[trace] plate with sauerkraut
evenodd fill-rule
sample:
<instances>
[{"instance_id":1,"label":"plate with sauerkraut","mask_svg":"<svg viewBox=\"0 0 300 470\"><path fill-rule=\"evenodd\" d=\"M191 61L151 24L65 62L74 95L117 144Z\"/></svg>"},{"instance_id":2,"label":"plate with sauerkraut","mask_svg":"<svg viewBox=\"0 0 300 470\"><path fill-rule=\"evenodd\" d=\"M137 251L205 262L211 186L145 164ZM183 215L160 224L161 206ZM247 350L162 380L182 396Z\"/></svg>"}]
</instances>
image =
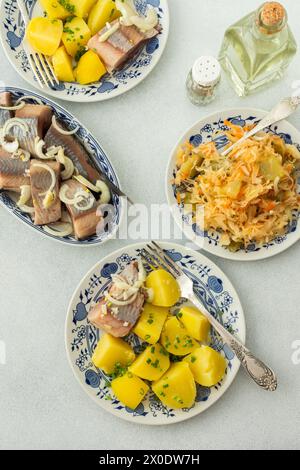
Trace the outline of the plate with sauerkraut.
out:
<instances>
[{"instance_id":1,"label":"plate with sauerkraut","mask_svg":"<svg viewBox=\"0 0 300 470\"><path fill-rule=\"evenodd\" d=\"M287 121L281 121L239 144L227 156L222 156L222 152L255 126L265 114L263 110L249 109L234 109L217 113L197 123L182 137L172 153L167 170L166 185L168 201L175 219L182 229L185 235L201 248L224 258L240 260L256 260L273 256L283 251L299 240L300 232L298 221L300 204L300 132Z\"/></svg>"}]
</instances>

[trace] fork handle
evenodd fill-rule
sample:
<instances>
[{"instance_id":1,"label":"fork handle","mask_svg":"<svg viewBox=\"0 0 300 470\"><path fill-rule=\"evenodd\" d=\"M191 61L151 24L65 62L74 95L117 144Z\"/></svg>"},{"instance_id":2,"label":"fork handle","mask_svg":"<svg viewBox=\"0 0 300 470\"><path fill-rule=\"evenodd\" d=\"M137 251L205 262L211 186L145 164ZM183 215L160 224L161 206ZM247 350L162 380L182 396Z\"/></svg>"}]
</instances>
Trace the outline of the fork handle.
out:
<instances>
[{"instance_id":1,"label":"fork handle","mask_svg":"<svg viewBox=\"0 0 300 470\"><path fill-rule=\"evenodd\" d=\"M190 295L189 299L208 319L210 323L222 338L223 340L230 348L234 352L249 376L262 388L267 391L276 391L278 382L274 371L259 359L255 357L252 353L219 322L205 309L204 311L202 301L201 303L195 293L194 295Z\"/></svg>"},{"instance_id":2,"label":"fork handle","mask_svg":"<svg viewBox=\"0 0 300 470\"><path fill-rule=\"evenodd\" d=\"M27 26L29 22L29 17L27 9L23 1L24 0L17 0L17 4L22 16L22 18L25 24L25 26Z\"/></svg>"}]
</instances>

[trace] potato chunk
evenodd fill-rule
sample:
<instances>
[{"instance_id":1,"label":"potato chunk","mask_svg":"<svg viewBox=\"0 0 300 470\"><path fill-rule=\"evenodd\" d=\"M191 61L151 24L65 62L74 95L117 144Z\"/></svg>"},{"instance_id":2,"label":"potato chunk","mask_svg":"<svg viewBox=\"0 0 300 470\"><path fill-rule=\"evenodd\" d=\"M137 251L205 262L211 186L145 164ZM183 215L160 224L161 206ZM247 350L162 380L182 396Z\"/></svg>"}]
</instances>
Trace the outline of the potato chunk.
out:
<instances>
[{"instance_id":1,"label":"potato chunk","mask_svg":"<svg viewBox=\"0 0 300 470\"><path fill-rule=\"evenodd\" d=\"M51 19L66 19L69 15L70 17L70 12L69 12L60 4L58 0L39 0L41 4L41 5L46 12L48 17Z\"/></svg>"},{"instance_id":2,"label":"potato chunk","mask_svg":"<svg viewBox=\"0 0 300 470\"><path fill-rule=\"evenodd\" d=\"M91 36L91 33L86 23L83 19L78 17L75 17L65 22L64 31L62 35L62 40L65 47L69 55L75 57L77 53L82 51L84 47L87 43Z\"/></svg>"},{"instance_id":3,"label":"potato chunk","mask_svg":"<svg viewBox=\"0 0 300 470\"><path fill-rule=\"evenodd\" d=\"M63 29L63 25L62 21L58 19L54 20L51 20L47 18L42 18L36 17L31 19L27 27L26 33L26 37L29 43L34 50L43 54L49 56L53 55L58 48L62 37Z\"/></svg>"},{"instance_id":4,"label":"potato chunk","mask_svg":"<svg viewBox=\"0 0 300 470\"><path fill-rule=\"evenodd\" d=\"M74 72L76 79L79 83L83 85L98 81L107 71L104 65L101 61L98 55L94 51L90 50L84 54L80 59L77 67Z\"/></svg>"},{"instance_id":5,"label":"potato chunk","mask_svg":"<svg viewBox=\"0 0 300 470\"><path fill-rule=\"evenodd\" d=\"M53 67L57 78L62 81L69 82L73 82L75 79L73 71L72 62L72 58L68 55L64 46L62 46L53 54L52 59Z\"/></svg>"},{"instance_id":6,"label":"potato chunk","mask_svg":"<svg viewBox=\"0 0 300 470\"><path fill-rule=\"evenodd\" d=\"M193 406L196 396L196 387L194 379L188 364L184 362L180 362L172 365L163 377L152 385L152 390L162 402L166 406L177 409L184 408L189 408Z\"/></svg>"},{"instance_id":7,"label":"potato chunk","mask_svg":"<svg viewBox=\"0 0 300 470\"><path fill-rule=\"evenodd\" d=\"M176 304L180 298L181 293L178 285L176 281L173 276L166 271L162 269L158 269L153 271L147 276L146 283L146 288L152 289L153 293L153 300L150 302L154 305L162 307L170 307Z\"/></svg>"},{"instance_id":8,"label":"potato chunk","mask_svg":"<svg viewBox=\"0 0 300 470\"><path fill-rule=\"evenodd\" d=\"M103 29L107 22L111 22L118 18L120 14L116 9L115 1L111 0L98 0L91 10L89 16L88 21L88 25L91 31L92 35L94 35L102 29Z\"/></svg>"},{"instance_id":9,"label":"potato chunk","mask_svg":"<svg viewBox=\"0 0 300 470\"><path fill-rule=\"evenodd\" d=\"M195 381L201 385L207 387L211 387L215 385L222 380L225 374L226 366L226 361L224 357L219 353L210 347L208 346L201 346L195 350L188 356L184 359L189 365L193 374Z\"/></svg>"},{"instance_id":10,"label":"potato chunk","mask_svg":"<svg viewBox=\"0 0 300 470\"><path fill-rule=\"evenodd\" d=\"M124 375L113 380L111 384L112 390L119 401L131 409L135 409L142 401L147 393L149 389L149 387L143 380L129 372Z\"/></svg>"},{"instance_id":11,"label":"potato chunk","mask_svg":"<svg viewBox=\"0 0 300 470\"><path fill-rule=\"evenodd\" d=\"M144 307L143 311L138 321L133 330L135 334L145 341L151 344L157 343L160 337L164 324L169 313L168 308L163 307L159 307L146 303Z\"/></svg>"},{"instance_id":12,"label":"potato chunk","mask_svg":"<svg viewBox=\"0 0 300 470\"><path fill-rule=\"evenodd\" d=\"M69 0L67 1L71 4L70 5L74 6L74 10L73 14L79 17L83 18L87 17L90 11L94 4L95 4L96 0Z\"/></svg>"},{"instance_id":13,"label":"potato chunk","mask_svg":"<svg viewBox=\"0 0 300 470\"><path fill-rule=\"evenodd\" d=\"M148 347L142 352L129 368L129 371L138 376L144 379L152 381L158 380L169 368L170 365L169 354L159 343Z\"/></svg>"},{"instance_id":14,"label":"potato chunk","mask_svg":"<svg viewBox=\"0 0 300 470\"><path fill-rule=\"evenodd\" d=\"M165 324L162 333L161 338L161 342L167 351L175 355L179 356L183 356L187 355L193 351L197 346L197 344L188 333L187 329L178 320L175 316L168 318Z\"/></svg>"},{"instance_id":15,"label":"potato chunk","mask_svg":"<svg viewBox=\"0 0 300 470\"><path fill-rule=\"evenodd\" d=\"M101 369L106 373L109 374L113 373L117 364L122 367L126 367L132 363L135 359L135 354L129 344L122 340L106 333L103 334L98 343L92 357L92 361L95 366Z\"/></svg>"},{"instance_id":16,"label":"potato chunk","mask_svg":"<svg viewBox=\"0 0 300 470\"><path fill-rule=\"evenodd\" d=\"M203 342L207 342L210 329L210 324L207 318L197 309L195 307L183 306L177 315L179 319L183 324L187 330L190 336L191 336L197 340Z\"/></svg>"}]
</instances>

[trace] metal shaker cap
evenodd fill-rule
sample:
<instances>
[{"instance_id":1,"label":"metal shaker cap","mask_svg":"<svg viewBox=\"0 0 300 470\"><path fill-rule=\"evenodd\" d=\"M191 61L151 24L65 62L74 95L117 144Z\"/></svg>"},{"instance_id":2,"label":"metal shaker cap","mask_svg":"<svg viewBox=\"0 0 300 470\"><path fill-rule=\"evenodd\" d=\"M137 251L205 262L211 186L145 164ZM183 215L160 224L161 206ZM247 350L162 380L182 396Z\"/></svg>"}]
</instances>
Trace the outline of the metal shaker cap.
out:
<instances>
[{"instance_id":1,"label":"metal shaker cap","mask_svg":"<svg viewBox=\"0 0 300 470\"><path fill-rule=\"evenodd\" d=\"M221 76L221 68L219 63L217 59L212 56L200 56L195 62L192 69L192 76L194 81L199 85L204 87L208 87L216 85L219 81Z\"/></svg>"}]
</instances>

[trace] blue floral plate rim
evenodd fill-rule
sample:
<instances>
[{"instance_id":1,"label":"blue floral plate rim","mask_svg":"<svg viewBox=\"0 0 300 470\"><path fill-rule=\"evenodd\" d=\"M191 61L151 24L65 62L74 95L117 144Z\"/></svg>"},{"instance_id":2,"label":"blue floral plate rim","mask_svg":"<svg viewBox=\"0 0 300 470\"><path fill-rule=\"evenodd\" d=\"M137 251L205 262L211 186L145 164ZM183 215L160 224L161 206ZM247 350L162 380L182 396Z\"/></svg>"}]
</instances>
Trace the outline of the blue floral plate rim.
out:
<instances>
[{"instance_id":1,"label":"blue floral plate rim","mask_svg":"<svg viewBox=\"0 0 300 470\"><path fill-rule=\"evenodd\" d=\"M152 71L156 66L161 58L165 49L167 43L169 32L169 11L168 0L134 0L139 11L143 13L149 4L158 10L160 21L163 28L159 35L148 42L140 52L121 70L116 72L112 75L106 75L97 83L83 86L75 83L60 82L59 86L50 88L46 87L42 89L36 80L29 66L28 60L22 46L22 41L24 34L24 27L22 19L17 7L17 0L3 0L0 4L0 11L2 20L0 28L0 38L2 46L9 61L19 75L31 85L38 89L55 98L73 102L101 102L121 95L132 89L143 81ZM42 8L36 5L37 0L24 0L30 16L34 14L35 7L38 9L38 14L42 14Z\"/></svg>"},{"instance_id":2,"label":"blue floral plate rim","mask_svg":"<svg viewBox=\"0 0 300 470\"><path fill-rule=\"evenodd\" d=\"M95 368L90 361L92 353L99 339L99 330L91 326L86 319L88 308L93 303L98 301L99 297L110 281L110 275L122 269L132 260L136 258L138 251L144 247L146 243L136 243L119 249L109 254L94 265L79 283L69 303L65 325L65 345L68 362L77 380L84 391L89 396L103 409L118 417L131 422L148 425L163 425L177 423L193 417L205 411L217 401L227 390L234 380L240 367L240 363L233 353L220 340L212 331L213 347L220 351L229 360L224 381L209 389L198 386L195 406L188 410L172 410L162 406L151 395L146 404L139 407L135 410L129 410L117 400L110 397L110 389L106 387L107 377L103 372ZM221 320L225 326L230 328L244 343L246 339L246 327L243 309L238 294L228 278L213 262L202 254L180 245L167 242L159 242L178 263L196 280L200 287L199 293L208 308L214 313L215 307L221 314ZM130 336L130 341L134 348L139 347L140 343L135 335ZM198 273L193 275L193 269Z\"/></svg>"},{"instance_id":3,"label":"blue floral plate rim","mask_svg":"<svg viewBox=\"0 0 300 470\"><path fill-rule=\"evenodd\" d=\"M17 99L23 96L31 96L50 106L53 110L58 118L63 117L65 123L72 123L71 127L79 125L79 130L77 134L78 139L84 146L88 146L89 153L93 152L93 157L91 154L91 159L95 158L103 171L115 185L121 189L119 179L108 155L99 142L87 128L71 113L62 106L51 99L31 90L7 85L9 86L0 86L0 93L6 91L11 92L13 96ZM22 212L16 205L7 191L0 190L0 205L19 220L33 230L50 239L63 244L79 247L88 247L102 244L114 237L125 215L123 199L116 195L112 195L112 203L115 209L114 217L111 231L109 233L105 232L99 235L95 235L90 237L85 240L77 240L72 236L60 238L45 232L42 226L35 226L30 216Z\"/></svg>"},{"instance_id":4,"label":"blue floral plate rim","mask_svg":"<svg viewBox=\"0 0 300 470\"><path fill-rule=\"evenodd\" d=\"M216 232L203 232L196 227L191 221L191 216L185 215L177 203L172 183L176 166L176 152L180 144L188 140L196 146L205 141L211 141L212 134L217 130L224 128L224 120L229 120L235 124L242 125L248 121L253 123L260 120L266 115L267 111L262 109L249 107L237 107L235 108L229 108L214 112L198 120L183 133L173 148L167 165L165 179L165 192L168 204L175 221L180 228L183 228L183 233L199 247L207 252L225 259L240 261L257 261L273 257L285 251L296 243L300 238L300 225L298 222L300 214L295 212L293 223L287 229L286 235L277 238L269 243L262 246L251 244L247 250L240 250L236 252L231 252L219 244L219 234ZM297 145L300 151L300 133L295 126L286 120L283 120L269 127L267 131L281 136L289 143ZM218 148L222 148L224 144L224 136L220 135L215 141ZM300 181L298 187L300 193Z\"/></svg>"}]
</instances>

